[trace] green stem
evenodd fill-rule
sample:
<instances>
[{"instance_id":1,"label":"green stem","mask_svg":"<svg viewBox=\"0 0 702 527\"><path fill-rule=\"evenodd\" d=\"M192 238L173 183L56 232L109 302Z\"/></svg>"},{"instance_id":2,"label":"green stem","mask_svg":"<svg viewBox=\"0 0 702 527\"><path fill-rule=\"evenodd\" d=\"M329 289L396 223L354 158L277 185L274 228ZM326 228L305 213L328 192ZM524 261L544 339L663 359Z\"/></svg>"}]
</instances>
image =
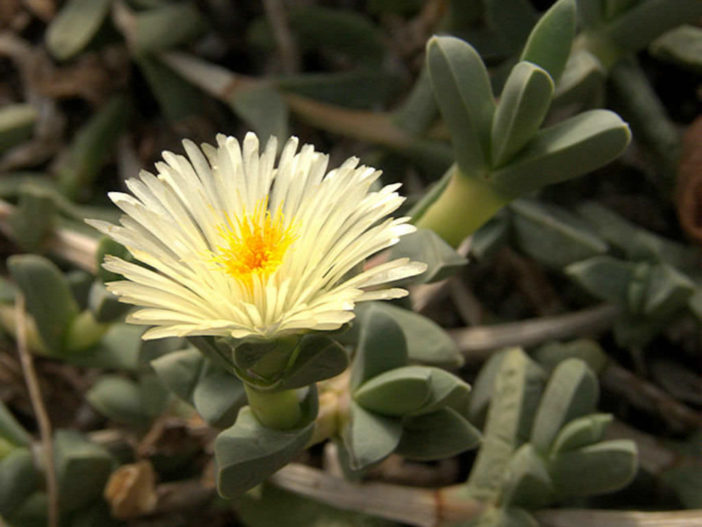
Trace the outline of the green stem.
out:
<instances>
[{"instance_id":1,"label":"green stem","mask_svg":"<svg viewBox=\"0 0 702 527\"><path fill-rule=\"evenodd\" d=\"M272 429L285 430L294 428L298 425L302 418L302 411L296 390L287 390L275 392L262 391L245 382L244 385L250 407L252 411L261 424Z\"/></svg>"},{"instance_id":2,"label":"green stem","mask_svg":"<svg viewBox=\"0 0 702 527\"><path fill-rule=\"evenodd\" d=\"M456 247L468 236L472 234L477 230L501 208L512 199L501 194L492 186L481 178L475 177L465 177L455 165L452 176L447 186L440 196L428 207L426 211L417 221L417 227L431 229L441 236L446 242Z\"/></svg>"}]
</instances>

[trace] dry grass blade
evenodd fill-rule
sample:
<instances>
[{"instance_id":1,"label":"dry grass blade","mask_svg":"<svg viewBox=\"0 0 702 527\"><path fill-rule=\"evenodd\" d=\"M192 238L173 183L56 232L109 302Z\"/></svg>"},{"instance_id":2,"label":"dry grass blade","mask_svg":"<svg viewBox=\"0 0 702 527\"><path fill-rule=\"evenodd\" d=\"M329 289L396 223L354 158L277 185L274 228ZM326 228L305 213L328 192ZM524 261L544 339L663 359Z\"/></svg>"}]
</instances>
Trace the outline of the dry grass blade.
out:
<instances>
[{"instance_id":1,"label":"dry grass blade","mask_svg":"<svg viewBox=\"0 0 702 527\"><path fill-rule=\"evenodd\" d=\"M567 509L565 510L553 510L540 512L536 515L542 527L672 527L699 527L702 523L702 510L694 510L667 512L609 511Z\"/></svg>"},{"instance_id":2,"label":"dry grass blade","mask_svg":"<svg viewBox=\"0 0 702 527\"><path fill-rule=\"evenodd\" d=\"M18 292L16 301L17 341L17 346L24 375L27 385L32 405L39 428L41 439L42 454L44 458L43 464L45 472L48 501L48 527L58 527L59 519L58 488L54 462L53 446L51 424L43 401L38 379L31 355L27 345L27 332L24 297Z\"/></svg>"}]
</instances>

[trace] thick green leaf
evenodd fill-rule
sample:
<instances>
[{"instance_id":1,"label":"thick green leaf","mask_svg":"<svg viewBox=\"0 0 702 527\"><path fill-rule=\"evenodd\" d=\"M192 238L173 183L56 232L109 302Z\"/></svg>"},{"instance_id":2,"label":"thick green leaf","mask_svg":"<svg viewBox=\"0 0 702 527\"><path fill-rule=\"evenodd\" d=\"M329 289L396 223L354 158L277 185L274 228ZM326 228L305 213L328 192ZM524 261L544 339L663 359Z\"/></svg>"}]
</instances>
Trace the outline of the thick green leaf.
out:
<instances>
[{"instance_id":1,"label":"thick green leaf","mask_svg":"<svg viewBox=\"0 0 702 527\"><path fill-rule=\"evenodd\" d=\"M31 104L6 104L0 110L0 153L9 148L25 141L32 135L33 128L38 116L37 110Z\"/></svg>"},{"instance_id":2,"label":"thick green leaf","mask_svg":"<svg viewBox=\"0 0 702 527\"><path fill-rule=\"evenodd\" d=\"M697 466L678 466L668 470L661 474L661 478L665 485L673 489L685 508L692 509L697 509L702 507L702 474Z\"/></svg>"},{"instance_id":3,"label":"thick green leaf","mask_svg":"<svg viewBox=\"0 0 702 527\"><path fill-rule=\"evenodd\" d=\"M555 89L552 108L556 110L571 108L583 110L604 105L605 83L607 76L607 71L599 59L585 48L580 48L573 51L567 61L565 70Z\"/></svg>"},{"instance_id":4,"label":"thick green leaf","mask_svg":"<svg viewBox=\"0 0 702 527\"><path fill-rule=\"evenodd\" d=\"M403 430L401 439L396 451L400 455L411 459L427 461L451 457L474 448L480 443L481 434L467 419L451 408L442 408L431 413L408 418L403 421Z\"/></svg>"},{"instance_id":5,"label":"thick green leaf","mask_svg":"<svg viewBox=\"0 0 702 527\"><path fill-rule=\"evenodd\" d=\"M530 141L541 125L549 108L554 88L553 81L547 72L541 68L529 62L519 62L512 70L502 91L492 124L491 143L492 166L500 166L504 164Z\"/></svg>"},{"instance_id":6,"label":"thick green leaf","mask_svg":"<svg viewBox=\"0 0 702 527\"><path fill-rule=\"evenodd\" d=\"M563 452L578 449L598 442L602 440L607 426L612 422L613 418L611 414L593 414L575 419L562 428L552 446L551 451L551 455L557 455Z\"/></svg>"},{"instance_id":7,"label":"thick green leaf","mask_svg":"<svg viewBox=\"0 0 702 527\"><path fill-rule=\"evenodd\" d=\"M179 1L135 14L134 21L133 39L132 44L137 51L142 53L147 52L151 53L164 50L192 40L200 34L205 28L205 22L198 9L191 2Z\"/></svg>"},{"instance_id":8,"label":"thick green leaf","mask_svg":"<svg viewBox=\"0 0 702 527\"><path fill-rule=\"evenodd\" d=\"M690 70L699 74L702 73L702 28L691 25L684 25L667 32L657 39L650 45L649 50L652 55L657 58L673 62Z\"/></svg>"},{"instance_id":9,"label":"thick green leaf","mask_svg":"<svg viewBox=\"0 0 702 527\"><path fill-rule=\"evenodd\" d=\"M653 267L650 274L643 311L648 316L654 318L665 318L685 307L690 297L694 293L695 285L689 278L668 264L660 264Z\"/></svg>"},{"instance_id":10,"label":"thick green leaf","mask_svg":"<svg viewBox=\"0 0 702 527\"><path fill-rule=\"evenodd\" d=\"M456 273L459 269L466 265L468 261L431 229L419 229L415 232L404 236L400 240L391 250L391 258L408 258L413 261L424 262L427 266L426 271L417 277L412 277L412 283L422 282L427 283L441 280Z\"/></svg>"},{"instance_id":11,"label":"thick green leaf","mask_svg":"<svg viewBox=\"0 0 702 527\"><path fill-rule=\"evenodd\" d=\"M351 388L354 390L368 380L386 371L407 365L408 356L405 337L399 324L390 316L374 305L371 305L364 309L357 319L360 326L360 334L351 372Z\"/></svg>"},{"instance_id":12,"label":"thick green leaf","mask_svg":"<svg viewBox=\"0 0 702 527\"><path fill-rule=\"evenodd\" d=\"M521 349L515 348L506 352L500 361L499 368L495 376L490 405L484 430L483 442L467 483L467 490L471 497L484 500L493 499L500 493L505 471L511 457L521 440L520 436L524 428L531 425L534 400L538 400L541 388L540 377L537 373L540 369L529 359Z\"/></svg>"},{"instance_id":13,"label":"thick green leaf","mask_svg":"<svg viewBox=\"0 0 702 527\"><path fill-rule=\"evenodd\" d=\"M575 0L558 0L541 18L532 30L519 60L525 60L536 64L546 70L557 84L562 74L571 49L576 27L576 5Z\"/></svg>"},{"instance_id":14,"label":"thick green leaf","mask_svg":"<svg viewBox=\"0 0 702 527\"><path fill-rule=\"evenodd\" d=\"M568 343L558 342L550 342L538 348L531 356L550 373L562 362L568 359L573 358L584 361L593 372L600 373L610 360L597 341L589 339L577 339Z\"/></svg>"},{"instance_id":15,"label":"thick green leaf","mask_svg":"<svg viewBox=\"0 0 702 527\"><path fill-rule=\"evenodd\" d=\"M579 0L577 3L578 13L580 22L585 26L595 26L604 20L605 16L605 6L606 0Z\"/></svg>"},{"instance_id":16,"label":"thick green leaf","mask_svg":"<svg viewBox=\"0 0 702 527\"><path fill-rule=\"evenodd\" d=\"M605 36L622 49L631 52L640 50L656 38L671 29L686 23L695 23L702 15L702 4L697 0L676 0L673 10L669 0L648 0L639 3L605 26L604 31Z\"/></svg>"},{"instance_id":17,"label":"thick green leaf","mask_svg":"<svg viewBox=\"0 0 702 527\"><path fill-rule=\"evenodd\" d=\"M215 427L222 428L231 426L234 422L239 411L247 402L245 390L242 382L232 374L208 362L206 367L195 386L192 395L192 401L197 411L208 424Z\"/></svg>"},{"instance_id":18,"label":"thick green leaf","mask_svg":"<svg viewBox=\"0 0 702 527\"><path fill-rule=\"evenodd\" d=\"M282 90L311 98L316 101L330 103L352 108L363 108L370 109L379 104L384 104L395 87L396 79L384 71L375 69L357 69L352 71L348 71L325 73L307 73L281 78L275 82ZM433 94L429 94L433 104Z\"/></svg>"},{"instance_id":19,"label":"thick green leaf","mask_svg":"<svg viewBox=\"0 0 702 527\"><path fill-rule=\"evenodd\" d=\"M206 359L198 350L191 348L172 352L152 360L150 364L163 384L181 399L193 405L193 393L206 365Z\"/></svg>"},{"instance_id":20,"label":"thick green leaf","mask_svg":"<svg viewBox=\"0 0 702 527\"><path fill-rule=\"evenodd\" d=\"M45 527L48 523L47 513L48 509L48 498L45 491L37 491L23 501L8 520L10 521L12 526L31 527Z\"/></svg>"},{"instance_id":21,"label":"thick green leaf","mask_svg":"<svg viewBox=\"0 0 702 527\"><path fill-rule=\"evenodd\" d=\"M17 448L4 458L0 460L0 516L6 517L19 508L22 504L37 488L40 482L40 478L37 472L32 455L28 448Z\"/></svg>"},{"instance_id":22,"label":"thick green leaf","mask_svg":"<svg viewBox=\"0 0 702 527\"><path fill-rule=\"evenodd\" d=\"M526 444L518 449L508 464L507 475L504 487L502 502L511 506L523 506L531 509L545 507L553 500L553 485L545 461L531 444Z\"/></svg>"},{"instance_id":23,"label":"thick green leaf","mask_svg":"<svg viewBox=\"0 0 702 527\"><path fill-rule=\"evenodd\" d=\"M498 250L506 241L510 233L511 225L511 216L503 209L494 216L477 231L472 236L470 247L470 254L479 260L487 259L494 255Z\"/></svg>"},{"instance_id":24,"label":"thick green leaf","mask_svg":"<svg viewBox=\"0 0 702 527\"><path fill-rule=\"evenodd\" d=\"M29 446L31 442L31 437L27 431L20 424L10 412L2 401L0 401L0 438L7 441L15 446Z\"/></svg>"},{"instance_id":25,"label":"thick green leaf","mask_svg":"<svg viewBox=\"0 0 702 527\"><path fill-rule=\"evenodd\" d=\"M34 319L41 337L44 343L52 354L61 354L64 350L64 338L69 326L78 313L78 307L72 295L66 279L57 267L50 261L40 256L28 254L29 255L13 255L8 258L8 267L11 275L25 297L27 309Z\"/></svg>"},{"instance_id":26,"label":"thick green leaf","mask_svg":"<svg viewBox=\"0 0 702 527\"><path fill-rule=\"evenodd\" d=\"M144 327L119 323L112 323L95 348L89 353L70 355L67 359L73 364L81 366L108 369L136 371L139 365L139 357L142 345L141 335L144 331Z\"/></svg>"},{"instance_id":27,"label":"thick green leaf","mask_svg":"<svg viewBox=\"0 0 702 527\"><path fill-rule=\"evenodd\" d=\"M353 511L346 511L277 487L273 485L264 484L259 491L248 493L243 496L237 501L236 510L237 514L247 526L254 527L396 527L397 523Z\"/></svg>"},{"instance_id":28,"label":"thick green leaf","mask_svg":"<svg viewBox=\"0 0 702 527\"><path fill-rule=\"evenodd\" d=\"M574 419L593 412L596 407L599 394L599 389L597 378L584 362L577 359L568 359L557 366L547 384L533 424L531 442L537 450L543 453L547 453L562 427Z\"/></svg>"},{"instance_id":29,"label":"thick green leaf","mask_svg":"<svg viewBox=\"0 0 702 527\"><path fill-rule=\"evenodd\" d=\"M468 43L453 37L434 37L427 43L427 65L438 106L450 132L457 162L463 173L472 176L482 175L488 166L490 131L495 105L486 68L477 52Z\"/></svg>"},{"instance_id":30,"label":"thick green leaf","mask_svg":"<svg viewBox=\"0 0 702 527\"><path fill-rule=\"evenodd\" d=\"M467 416L469 412L470 396L471 389L469 385L459 377L452 374L442 369L433 367L423 367L432 373L429 379L429 392L428 397L422 406L416 413L421 414L429 413L444 407L449 407L456 411L463 416Z\"/></svg>"},{"instance_id":31,"label":"thick green leaf","mask_svg":"<svg viewBox=\"0 0 702 527\"><path fill-rule=\"evenodd\" d=\"M495 29L506 43L510 53L516 52L524 43L528 37L529 33L537 19L537 14L531 3L527 0L485 0L484 5L486 22L491 27Z\"/></svg>"},{"instance_id":32,"label":"thick green leaf","mask_svg":"<svg viewBox=\"0 0 702 527\"><path fill-rule=\"evenodd\" d=\"M57 15L52 20L46 32L46 47L53 56L60 60L66 60L77 54L85 48L101 26L109 11L112 0L68 0Z\"/></svg>"},{"instance_id":33,"label":"thick green leaf","mask_svg":"<svg viewBox=\"0 0 702 527\"><path fill-rule=\"evenodd\" d=\"M233 96L229 100L230 105L240 118L250 125L260 138L265 141L271 136L283 138L288 136L288 124L289 114L288 107L280 93L273 87L267 84L262 84L235 91Z\"/></svg>"},{"instance_id":34,"label":"thick green leaf","mask_svg":"<svg viewBox=\"0 0 702 527\"><path fill-rule=\"evenodd\" d=\"M513 224L518 244L524 252L541 263L558 269L573 263L608 252L608 245L593 232L591 228L579 218L556 206L528 199L519 199L508 205L514 213Z\"/></svg>"},{"instance_id":35,"label":"thick green leaf","mask_svg":"<svg viewBox=\"0 0 702 527\"><path fill-rule=\"evenodd\" d=\"M88 307L97 322L107 323L122 320L126 314L132 307L128 304L120 302L115 294L108 291L100 280L93 282L90 288L88 303Z\"/></svg>"},{"instance_id":36,"label":"thick green leaf","mask_svg":"<svg viewBox=\"0 0 702 527\"><path fill-rule=\"evenodd\" d=\"M619 260L609 256L597 256L584 261L575 263L566 267L565 273L592 295L598 298L609 301L622 306L628 305L629 299L629 286L634 277L636 264Z\"/></svg>"},{"instance_id":37,"label":"thick green leaf","mask_svg":"<svg viewBox=\"0 0 702 527\"><path fill-rule=\"evenodd\" d=\"M152 93L157 100L163 114L172 122L177 123L202 111L203 105L203 99L202 92L152 55L138 54L133 58L146 78Z\"/></svg>"},{"instance_id":38,"label":"thick green leaf","mask_svg":"<svg viewBox=\"0 0 702 527\"><path fill-rule=\"evenodd\" d=\"M233 498L259 484L288 463L303 450L314 429L314 421L299 429L283 431L267 428L260 424L248 407L244 407L239 413L234 425L220 433L215 440L215 457L217 465L217 481L219 493L224 497Z\"/></svg>"},{"instance_id":39,"label":"thick green leaf","mask_svg":"<svg viewBox=\"0 0 702 527\"><path fill-rule=\"evenodd\" d=\"M559 496L585 496L610 492L626 486L635 476L637 469L637 449L635 444L628 440L613 440L600 443L577 450L560 454L550 463L550 471L554 484L554 488Z\"/></svg>"},{"instance_id":40,"label":"thick green leaf","mask_svg":"<svg viewBox=\"0 0 702 527\"><path fill-rule=\"evenodd\" d=\"M86 392L86 399L99 413L117 422L141 428L147 426L150 420L142 405L142 395L140 386L134 381L115 375L104 375Z\"/></svg>"},{"instance_id":41,"label":"thick green leaf","mask_svg":"<svg viewBox=\"0 0 702 527\"><path fill-rule=\"evenodd\" d=\"M402 436L402 425L399 419L382 416L366 410L357 403L352 401L350 405L350 419L342 434L342 438L349 457L350 468L355 471L362 470L384 459L396 449Z\"/></svg>"},{"instance_id":42,"label":"thick green leaf","mask_svg":"<svg viewBox=\"0 0 702 527\"><path fill-rule=\"evenodd\" d=\"M96 444L89 441L76 431L70 430L57 430L54 436L54 456L61 508L65 511L75 510L102 496L103 490L111 471L113 461L108 451Z\"/></svg>"},{"instance_id":43,"label":"thick green leaf","mask_svg":"<svg viewBox=\"0 0 702 527\"><path fill-rule=\"evenodd\" d=\"M289 21L291 29L295 32L297 43L303 51L308 50L328 56L332 60L339 54L373 68L378 68L384 56L383 35L373 23L364 15L345 9L338 9L317 5L300 5L289 10ZM275 48L275 39L267 20L260 19L249 27L249 41L256 46L271 49Z\"/></svg>"},{"instance_id":44,"label":"thick green leaf","mask_svg":"<svg viewBox=\"0 0 702 527\"><path fill-rule=\"evenodd\" d=\"M346 350L337 342L333 339L323 335L314 334L303 337L300 342L298 354L292 366L285 373L280 385L275 388L281 390L305 387L316 382L336 376L343 372L349 366L349 359Z\"/></svg>"},{"instance_id":45,"label":"thick green leaf","mask_svg":"<svg viewBox=\"0 0 702 527\"><path fill-rule=\"evenodd\" d=\"M419 410L429 397L429 380L432 374L428 368L414 366L408 366L387 371L367 381L354 391L353 398L360 405L370 411L389 416L401 416Z\"/></svg>"},{"instance_id":46,"label":"thick green leaf","mask_svg":"<svg viewBox=\"0 0 702 527\"><path fill-rule=\"evenodd\" d=\"M446 368L457 368L463 365L464 359L455 342L444 329L430 319L412 311L400 308L386 302L380 302L372 304L378 309L390 315L400 327L405 337L409 361Z\"/></svg>"},{"instance_id":47,"label":"thick green leaf","mask_svg":"<svg viewBox=\"0 0 702 527\"><path fill-rule=\"evenodd\" d=\"M124 246L108 237L104 236L99 241L95 256L98 268L97 275L104 283L114 281L123 280L124 276L105 270L102 265L107 255L112 255L128 262L134 260L131 254Z\"/></svg>"},{"instance_id":48,"label":"thick green leaf","mask_svg":"<svg viewBox=\"0 0 702 527\"><path fill-rule=\"evenodd\" d=\"M610 162L622 153L631 140L628 126L613 112L606 110L592 110L580 114L548 128L539 131L531 142L507 165L492 172L491 180L504 192L514 194L522 194L540 187L573 178L596 169Z\"/></svg>"},{"instance_id":49,"label":"thick green leaf","mask_svg":"<svg viewBox=\"0 0 702 527\"><path fill-rule=\"evenodd\" d=\"M119 138L122 134L128 122L130 115L130 107L128 102L123 96L117 95L104 105L80 129L73 139L66 156L61 161L57 171L60 185L66 195L71 199L84 198L107 158L112 154Z\"/></svg>"}]
</instances>

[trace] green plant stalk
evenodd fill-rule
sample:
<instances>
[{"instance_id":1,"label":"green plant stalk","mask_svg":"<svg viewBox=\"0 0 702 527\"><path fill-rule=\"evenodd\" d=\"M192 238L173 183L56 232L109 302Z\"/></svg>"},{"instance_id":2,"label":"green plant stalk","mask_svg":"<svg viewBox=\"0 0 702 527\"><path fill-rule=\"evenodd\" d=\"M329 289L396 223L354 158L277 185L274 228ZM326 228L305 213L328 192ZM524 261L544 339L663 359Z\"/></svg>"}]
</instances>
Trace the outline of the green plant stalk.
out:
<instances>
[{"instance_id":1,"label":"green plant stalk","mask_svg":"<svg viewBox=\"0 0 702 527\"><path fill-rule=\"evenodd\" d=\"M287 390L275 392L262 391L248 383L244 383L245 389L251 410L260 423L267 427L280 430L288 430L296 427L302 418L302 411L297 394L297 390Z\"/></svg>"},{"instance_id":2,"label":"green plant stalk","mask_svg":"<svg viewBox=\"0 0 702 527\"><path fill-rule=\"evenodd\" d=\"M446 188L441 194L416 221L416 226L420 228L432 229L453 247L457 247L466 237L474 233L500 209L509 202L512 198L501 193L486 181L479 177L470 177L463 175L455 164L452 168L453 174Z\"/></svg>"}]
</instances>

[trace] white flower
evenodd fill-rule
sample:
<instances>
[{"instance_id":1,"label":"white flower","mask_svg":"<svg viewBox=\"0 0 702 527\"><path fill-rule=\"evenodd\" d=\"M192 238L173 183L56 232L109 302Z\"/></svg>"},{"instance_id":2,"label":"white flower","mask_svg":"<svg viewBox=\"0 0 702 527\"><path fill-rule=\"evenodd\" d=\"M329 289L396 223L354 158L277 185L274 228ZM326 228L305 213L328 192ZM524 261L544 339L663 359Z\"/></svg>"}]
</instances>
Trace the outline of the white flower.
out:
<instances>
[{"instance_id":1,"label":"white flower","mask_svg":"<svg viewBox=\"0 0 702 527\"><path fill-rule=\"evenodd\" d=\"M124 213L119 226L94 219L88 223L127 247L138 262L132 263L108 256L103 267L127 278L107 285L122 301L142 307L129 315L128 322L153 326L143 338L206 335L271 338L311 330L335 330L354 317L354 304L361 301L398 298L407 294L404 289L378 287L385 283L421 273L426 265L404 259L393 260L365 270L358 269L366 258L396 243L400 236L414 231L407 218L383 219L405 200L396 193L399 184L386 186L375 193L369 189L381 172L358 164L358 159L350 158L337 169L327 172L328 156L315 151L312 145L304 145L297 154L298 140L293 137L287 142L275 167L277 139L271 138L261 154L257 135L248 133L241 148L237 139L218 135L216 148L208 144L199 148L188 140L183 142L188 158L164 151L163 162L156 163L157 177L145 171L126 183L133 195L112 192L109 197Z\"/></svg>"}]
</instances>

